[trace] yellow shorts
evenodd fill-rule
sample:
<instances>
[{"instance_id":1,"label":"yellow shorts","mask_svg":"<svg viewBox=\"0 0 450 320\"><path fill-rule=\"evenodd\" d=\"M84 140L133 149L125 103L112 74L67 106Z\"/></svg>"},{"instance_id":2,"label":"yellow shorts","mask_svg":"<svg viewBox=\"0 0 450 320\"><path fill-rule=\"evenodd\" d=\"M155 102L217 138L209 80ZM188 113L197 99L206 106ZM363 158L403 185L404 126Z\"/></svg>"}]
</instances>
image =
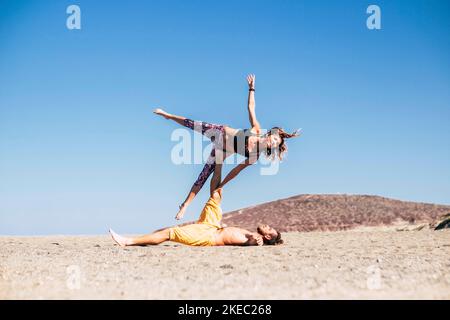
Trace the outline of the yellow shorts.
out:
<instances>
[{"instance_id":1,"label":"yellow shorts","mask_svg":"<svg viewBox=\"0 0 450 320\"><path fill-rule=\"evenodd\" d=\"M211 246L215 245L215 235L217 230L221 228L220 222L222 218L222 212L219 204L218 204L211 196L202 211L199 219L196 223L178 227L173 227L169 229L169 240L189 245L196 246Z\"/></svg>"}]
</instances>

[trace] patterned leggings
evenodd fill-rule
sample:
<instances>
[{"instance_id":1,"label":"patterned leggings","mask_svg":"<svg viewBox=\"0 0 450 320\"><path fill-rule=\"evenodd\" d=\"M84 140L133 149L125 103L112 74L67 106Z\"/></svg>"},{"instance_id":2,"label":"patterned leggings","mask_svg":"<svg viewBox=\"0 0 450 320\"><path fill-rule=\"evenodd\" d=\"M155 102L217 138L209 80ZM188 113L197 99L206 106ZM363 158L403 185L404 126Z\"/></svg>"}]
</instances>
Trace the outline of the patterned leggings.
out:
<instances>
[{"instance_id":1,"label":"patterned leggings","mask_svg":"<svg viewBox=\"0 0 450 320\"><path fill-rule=\"evenodd\" d=\"M190 119L186 119L183 121L184 126L202 134L210 139L213 143L213 148L209 157L206 163L194 184L200 190L203 186L210 175L214 172L215 168L215 148L223 149L223 144L224 126L220 125L214 124L198 121L194 121Z\"/></svg>"}]
</instances>

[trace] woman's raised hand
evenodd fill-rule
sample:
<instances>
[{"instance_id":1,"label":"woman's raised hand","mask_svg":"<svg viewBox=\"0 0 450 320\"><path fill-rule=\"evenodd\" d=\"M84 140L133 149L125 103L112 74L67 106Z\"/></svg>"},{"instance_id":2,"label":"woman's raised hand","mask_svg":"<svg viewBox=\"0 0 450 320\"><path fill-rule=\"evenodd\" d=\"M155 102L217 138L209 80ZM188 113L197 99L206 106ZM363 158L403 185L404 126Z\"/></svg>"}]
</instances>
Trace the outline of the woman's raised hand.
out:
<instances>
[{"instance_id":1,"label":"woman's raised hand","mask_svg":"<svg viewBox=\"0 0 450 320\"><path fill-rule=\"evenodd\" d=\"M250 74L247 76L248 86L249 84L249 89L255 89L255 76L254 74Z\"/></svg>"}]
</instances>

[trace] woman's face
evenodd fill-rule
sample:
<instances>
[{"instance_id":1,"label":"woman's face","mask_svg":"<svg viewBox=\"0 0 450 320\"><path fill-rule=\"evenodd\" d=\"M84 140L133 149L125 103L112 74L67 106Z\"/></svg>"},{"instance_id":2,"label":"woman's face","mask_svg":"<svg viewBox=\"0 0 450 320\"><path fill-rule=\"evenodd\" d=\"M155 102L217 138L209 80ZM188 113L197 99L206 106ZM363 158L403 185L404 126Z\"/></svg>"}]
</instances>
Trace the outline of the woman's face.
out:
<instances>
[{"instance_id":1,"label":"woman's face","mask_svg":"<svg viewBox=\"0 0 450 320\"><path fill-rule=\"evenodd\" d=\"M268 147L273 149L278 147L280 145L281 141L281 137L277 134L272 134L268 136L268 142L267 140Z\"/></svg>"}]
</instances>

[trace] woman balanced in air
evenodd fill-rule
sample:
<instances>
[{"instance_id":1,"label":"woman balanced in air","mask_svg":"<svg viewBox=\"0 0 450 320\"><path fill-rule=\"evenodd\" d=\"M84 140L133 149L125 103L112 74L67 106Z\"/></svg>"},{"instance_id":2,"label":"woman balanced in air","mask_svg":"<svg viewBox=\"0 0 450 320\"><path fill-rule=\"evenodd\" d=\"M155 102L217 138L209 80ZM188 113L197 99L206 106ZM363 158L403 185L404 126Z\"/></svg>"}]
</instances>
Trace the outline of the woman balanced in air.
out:
<instances>
[{"instance_id":1,"label":"woman balanced in air","mask_svg":"<svg viewBox=\"0 0 450 320\"><path fill-rule=\"evenodd\" d=\"M213 142L213 147L210 155L205 165L191 189L185 200L179 207L176 219L181 219L189 205L203 186L208 178L214 171L222 169L222 163L227 157L236 153L247 158L230 172L221 183L222 186L235 177L245 168L255 163L258 159L261 153L274 160L276 155L281 160L284 154L287 150L286 139L298 136L298 131L289 134L279 127L274 127L269 131L263 133L255 113L255 75L248 75L247 79L249 87L248 102L248 108L250 128L246 129L237 129L224 125L220 125L197 121L168 113L161 109L155 109L154 113L179 124L202 134L209 138ZM216 172L213 176L213 181L221 177L220 172Z\"/></svg>"}]
</instances>

